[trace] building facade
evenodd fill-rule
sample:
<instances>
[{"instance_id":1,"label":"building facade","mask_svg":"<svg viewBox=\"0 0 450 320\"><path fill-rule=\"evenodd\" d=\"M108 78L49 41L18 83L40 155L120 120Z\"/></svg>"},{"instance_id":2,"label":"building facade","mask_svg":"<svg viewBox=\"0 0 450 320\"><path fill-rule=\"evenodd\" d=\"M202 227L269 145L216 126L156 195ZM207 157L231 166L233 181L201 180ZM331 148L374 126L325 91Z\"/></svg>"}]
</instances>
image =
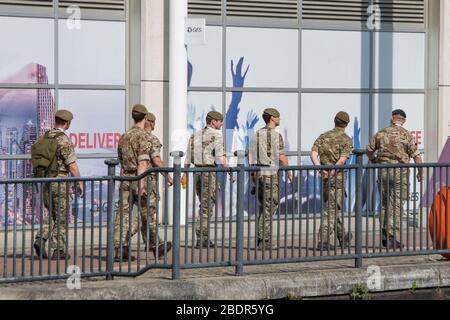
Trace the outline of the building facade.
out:
<instances>
[{"instance_id":1,"label":"building facade","mask_svg":"<svg viewBox=\"0 0 450 320\"><path fill-rule=\"evenodd\" d=\"M390 110L402 107L408 114L407 126L427 161L437 161L448 136L450 120L444 94L446 69L443 65L446 39L444 35L448 9L445 1L418 1L406 3L402 1L355 1L343 3L339 1L284 1L278 4L272 1L189 1L189 18L206 18L206 44L188 46L188 96L187 121L189 130L196 130L203 126L203 115L210 110L218 110L226 114L226 145L229 152L246 147L246 136L261 125L261 112L267 106L277 106L282 114L281 132L284 136L293 163L308 163L308 156L312 143L319 133L333 126L333 116L339 110L345 110L351 115L352 121L347 133L354 138L355 146L364 148L372 135L379 129L389 124ZM143 1L141 5L141 28L142 50L141 98L165 119L164 126L170 125L169 92L170 79L168 70L169 56L169 3L162 1ZM166 146L170 143L169 132L160 127Z\"/></svg>"},{"instance_id":2,"label":"building facade","mask_svg":"<svg viewBox=\"0 0 450 320\"><path fill-rule=\"evenodd\" d=\"M51 115L57 107L72 110L76 117L69 133L81 157L81 171L88 176L106 171L103 160L115 155L119 135L130 127L130 106L139 102L145 103L158 118L156 133L163 140L165 161L173 147L174 124L189 133L203 127L206 113L212 109L226 114L225 134L227 152L246 148L252 131L262 126L261 111L270 106L280 108L282 116L281 128L292 163L307 163L312 143L319 133L333 127L333 115L340 110L348 111L352 120L347 133L354 138L355 147L364 148L370 138L379 128L388 125L390 110L402 107L408 114L407 128L415 138L427 161L436 161L449 135L450 116L447 83L450 78L449 58L450 48L446 35L450 17L449 1L356 0L352 1L314 1L298 0L274 1L196 0L153 0L75 1L47 0L43 1L0 1L0 36L8 45L0 49L0 144L2 154L26 154L29 148L19 148L28 123L36 124L38 136L53 125ZM187 45L187 106L170 107L170 71L171 41L170 6L186 5L188 18L206 20L206 41L203 45ZM17 134L17 145L10 141ZM0 165L4 174L7 165Z\"/></svg>"}]
</instances>

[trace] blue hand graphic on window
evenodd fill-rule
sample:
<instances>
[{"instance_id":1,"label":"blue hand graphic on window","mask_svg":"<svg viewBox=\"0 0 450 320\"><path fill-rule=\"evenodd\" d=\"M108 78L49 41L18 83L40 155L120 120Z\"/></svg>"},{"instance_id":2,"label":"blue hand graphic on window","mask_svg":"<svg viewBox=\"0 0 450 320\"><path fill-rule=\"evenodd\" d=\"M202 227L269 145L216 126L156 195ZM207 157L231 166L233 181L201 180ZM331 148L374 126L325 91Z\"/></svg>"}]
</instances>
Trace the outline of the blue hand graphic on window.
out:
<instances>
[{"instance_id":1,"label":"blue hand graphic on window","mask_svg":"<svg viewBox=\"0 0 450 320\"><path fill-rule=\"evenodd\" d=\"M193 73L193 67L192 63L188 60L188 87L192 86L191 85Z\"/></svg>"},{"instance_id":2,"label":"blue hand graphic on window","mask_svg":"<svg viewBox=\"0 0 450 320\"><path fill-rule=\"evenodd\" d=\"M241 126L244 133L244 137L242 139L240 136L240 139L243 144L245 150L248 151L249 146L250 142L250 137L255 127L259 120L258 115L257 117L256 113L252 110L248 112L245 126Z\"/></svg>"},{"instance_id":3,"label":"blue hand graphic on window","mask_svg":"<svg viewBox=\"0 0 450 320\"><path fill-rule=\"evenodd\" d=\"M238 119L239 111L240 111L239 104L241 103L243 92L232 92L232 99L226 115L226 130L232 130L239 129ZM250 65L248 65L244 74L242 74L244 61L244 57L241 57L238 62L235 69L234 60L231 60L231 71L233 82L233 88L243 88L245 83L245 79L249 71ZM231 151L233 139L227 139L226 146L226 151Z\"/></svg>"}]
</instances>

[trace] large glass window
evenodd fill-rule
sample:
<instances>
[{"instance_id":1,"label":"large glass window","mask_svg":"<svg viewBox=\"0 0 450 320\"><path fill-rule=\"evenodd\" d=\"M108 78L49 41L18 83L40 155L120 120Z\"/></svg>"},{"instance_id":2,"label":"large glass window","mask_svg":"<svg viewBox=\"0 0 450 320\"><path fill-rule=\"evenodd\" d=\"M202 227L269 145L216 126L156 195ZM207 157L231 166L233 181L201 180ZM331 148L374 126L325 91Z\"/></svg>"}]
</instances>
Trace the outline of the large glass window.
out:
<instances>
[{"instance_id":1,"label":"large glass window","mask_svg":"<svg viewBox=\"0 0 450 320\"><path fill-rule=\"evenodd\" d=\"M215 111L222 112L222 94L219 92L190 92L188 96L188 117L187 121L188 123L188 128L192 133L202 129L206 126L206 117L207 113L211 111Z\"/></svg>"},{"instance_id":2,"label":"large glass window","mask_svg":"<svg viewBox=\"0 0 450 320\"><path fill-rule=\"evenodd\" d=\"M376 34L375 41L375 68L374 72L375 78L375 87L383 89L424 89L425 85L425 34L421 33L403 33L381 32Z\"/></svg>"},{"instance_id":3,"label":"large glass window","mask_svg":"<svg viewBox=\"0 0 450 320\"><path fill-rule=\"evenodd\" d=\"M390 118L389 116L394 109L403 109L407 115L407 120L404 127L411 133L416 140L416 143L420 149L424 149L425 133L424 123L425 123L425 94L376 94L374 97L374 105L376 117L374 119L375 130L381 129L389 125Z\"/></svg>"},{"instance_id":4,"label":"large glass window","mask_svg":"<svg viewBox=\"0 0 450 320\"><path fill-rule=\"evenodd\" d=\"M243 70L242 75L248 69L245 86L247 87L284 88L298 88L298 31L290 29L250 28L235 28L231 27L227 29L227 70L231 70L233 64L235 69L242 58L246 66ZM240 83L235 81L234 77L231 73L227 78L227 87L239 87Z\"/></svg>"},{"instance_id":5,"label":"large glass window","mask_svg":"<svg viewBox=\"0 0 450 320\"><path fill-rule=\"evenodd\" d=\"M351 121L346 130L347 135L353 138L355 147L358 148L367 144L369 131L367 130L369 126L369 94L315 93L307 93L302 95L302 119L301 123L302 135L302 148L306 151L310 151L314 142L321 134L334 128L334 116L340 111L344 111L348 113ZM319 107L321 112L316 112Z\"/></svg>"},{"instance_id":6,"label":"large glass window","mask_svg":"<svg viewBox=\"0 0 450 320\"><path fill-rule=\"evenodd\" d=\"M411 29L401 24L393 26L383 24L381 30L368 30L365 24L356 26L350 23L308 23L300 20L288 22L276 19L262 20L222 16L220 20L207 18L207 45L188 47L190 76L189 89L192 96L201 91L202 98L212 100L201 102L206 106L219 105L220 98L223 102L222 110L225 115L225 139L228 153L247 146L243 142L250 131L262 126L261 114L264 108L275 107L281 111L281 126L278 131L284 136L291 159L300 159L311 151L312 144L318 136L334 126L334 117L338 111L347 111L352 119L347 131L357 148L365 148L369 140L380 128L389 125L391 110L398 108L404 109L408 115L407 128L415 138L421 150L425 149L424 141L426 30L421 27ZM215 91L209 97L204 91Z\"/></svg>"},{"instance_id":7,"label":"large glass window","mask_svg":"<svg viewBox=\"0 0 450 320\"><path fill-rule=\"evenodd\" d=\"M0 83L46 84L50 83L54 83L54 72L55 68L54 63L54 25L53 20L49 19L9 17L0 17L0 37L2 44L0 47ZM39 65L40 70L37 69Z\"/></svg>"},{"instance_id":8,"label":"large glass window","mask_svg":"<svg viewBox=\"0 0 450 320\"><path fill-rule=\"evenodd\" d=\"M59 71L60 83L65 84L115 85L125 85L125 23L121 22L101 21L86 21L84 20L80 22L80 29L73 29L68 27L66 19L59 22Z\"/></svg>"},{"instance_id":9,"label":"large glass window","mask_svg":"<svg viewBox=\"0 0 450 320\"><path fill-rule=\"evenodd\" d=\"M206 28L206 45L199 45L189 46L188 50L188 54L190 66L189 73L189 86L206 87L222 87L222 32L223 28L210 26Z\"/></svg>"},{"instance_id":10,"label":"large glass window","mask_svg":"<svg viewBox=\"0 0 450 320\"><path fill-rule=\"evenodd\" d=\"M284 137L285 149L289 152L298 150L298 93L264 93L246 92L242 97L240 103L237 103L237 98L238 92L227 93L227 137L226 139L227 151L242 150L247 150L249 141L245 137L252 137L254 132L264 127L265 125L262 115L264 110L269 106L276 107L279 111L281 115L281 121L278 130Z\"/></svg>"},{"instance_id":11,"label":"large glass window","mask_svg":"<svg viewBox=\"0 0 450 320\"><path fill-rule=\"evenodd\" d=\"M370 70L370 36L369 32L343 31L304 30L302 34L302 86L305 88L339 88L352 89L369 88Z\"/></svg>"},{"instance_id":12,"label":"large glass window","mask_svg":"<svg viewBox=\"0 0 450 320\"><path fill-rule=\"evenodd\" d=\"M68 106L67 109L71 110L75 116L69 135L79 153L94 153L101 154L114 153L117 151L118 143L122 134L125 130L125 123L123 120L125 116L125 111L123 107L125 104L125 92L117 90L108 91L96 90L63 90L59 92L61 105Z\"/></svg>"},{"instance_id":13,"label":"large glass window","mask_svg":"<svg viewBox=\"0 0 450 320\"><path fill-rule=\"evenodd\" d=\"M67 13L65 8L51 12L36 10L29 6L22 6L8 16L0 16L0 37L2 41L0 48L0 154L20 157L31 154L31 146L38 137L53 127L55 110L64 108L73 112L75 118L67 134L72 140L81 158L98 158L90 161L99 163L116 152L118 140L126 127L126 27L125 10L119 15L117 10L81 8L80 21L66 20L76 18ZM32 174L30 165L19 165L17 170L4 161L0 168L0 178L27 177ZM86 170L83 175L98 174L99 170ZM21 11L25 12L27 17L23 17Z\"/></svg>"},{"instance_id":14,"label":"large glass window","mask_svg":"<svg viewBox=\"0 0 450 320\"><path fill-rule=\"evenodd\" d=\"M420 149L424 150L425 71L426 24L416 24L404 23L405 18L395 14L388 17L383 14L380 30L368 29L368 24L364 23L366 9L344 13L345 9L323 11L309 8L308 1L292 1L303 9L295 20L295 8L292 9L294 19L282 18L279 11L269 4L264 14L254 12L255 17L248 17L248 10L232 10L226 5L228 14L217 12L220 16L206 16L206 45L188 47L190 77L189 86L189 127L197 131L206 111L221 109L225 116L224 134L226 149L229 155L234 151L247 148L252 132L264 126L262 115L264 108L275 107L281 112L281 125L277 130L283 136L290 164L310 164L310 154L313 143L320 135L334 127L334 117L338 111L347 111L352 121L345 132L353 139L354 148L365 148L369 140L380 128L389 125L391 110L398 108L404 109L408 116L406 127L416 139ZM312 204L314 191L310 185L312 192L302 200L303 205ZM290 198L282 189L280 195L280 207ZM368 1L360 1L362 6L369 5ZM255 214L251 209L247 214ZM236 159L230 158L232 164Z\"/></svg>"}]
</instances>

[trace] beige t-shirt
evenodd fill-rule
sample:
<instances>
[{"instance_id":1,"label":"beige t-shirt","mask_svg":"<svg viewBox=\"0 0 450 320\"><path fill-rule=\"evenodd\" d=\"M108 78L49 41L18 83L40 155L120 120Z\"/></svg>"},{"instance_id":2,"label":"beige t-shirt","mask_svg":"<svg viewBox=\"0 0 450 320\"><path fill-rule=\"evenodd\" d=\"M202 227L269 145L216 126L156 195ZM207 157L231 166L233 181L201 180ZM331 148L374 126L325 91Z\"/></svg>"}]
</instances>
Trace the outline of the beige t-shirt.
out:
<instances>
[{"instance_id":1,"label":"beige t-shirt","mask_svg":"<svg viewBox=\"0 0 450 320\"><path fill-rule=\"evenodd\" d=\"M221 132L218 130L213 129L209 127L207 127L197 132L190 137L189 142L187 148L186 157L186 161L197 166L213 166L217 163L220 163L220 158L226 155L224 148L223 138Z\"/></svg>"},{"instance_id":2,"label":"beige t-shirt","mask_svg":"<svg viewBox=\"0 0 450 320\"><path fill-rule=\"evenodd\" d=\"M284 143L282 135L274 129L271 129L266 126L255 133L252 138L250 146L250 150L251 165L270 166L279 166L279 158L281 155L285 155Z\"/></svg>"}]
</instances>

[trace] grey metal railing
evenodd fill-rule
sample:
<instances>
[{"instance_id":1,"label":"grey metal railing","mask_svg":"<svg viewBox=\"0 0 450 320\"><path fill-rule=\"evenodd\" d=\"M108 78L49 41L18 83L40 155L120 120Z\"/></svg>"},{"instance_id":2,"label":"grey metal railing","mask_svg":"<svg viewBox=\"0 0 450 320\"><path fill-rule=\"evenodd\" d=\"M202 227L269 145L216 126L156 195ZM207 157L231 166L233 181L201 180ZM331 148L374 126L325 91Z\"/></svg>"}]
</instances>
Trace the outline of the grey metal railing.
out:
<instances>
[{"instance_id":1,"label":"grey metal railing","mask_svg":"<svg viewBox=\"0 0 450 320\"><path fill-rule=\"evenodd\" d=\"M236 276L244 275L245 266L327 260L353 259L356 267L361 267L363 259L375 257L432 254L450 255L448 233L448 193L450 164L363 165L363 151L357 149L355 163L343 166L292 166L275 168L245 166L246 153L236 152L237 165L230 168L211 167L181 168L182 152L171 153L174 164L173 168L151 169L137 177L116 177L117 160L107 160L108 175L88 178L22 179L0 180L0 216L5 216L0 222L0 282L13 282L69 278L68 268L75 265L81 277L93 277L138 276L151 269L172 269L172 279L180 279L180 270L211 267L234 267ZM35 247L37 234L43 234L46 228L50 230L38 256ZM411 179L422 171L423 183ZM127 221L126 202L130 204L130 217ZM84 191L72 187L81 183ZM173 187L169 183L169 176L173 177ZM142 179L146 182L143 190L141 184ZM47 201L56 194L55 201ZM288 178L291 172L293 179L292 183ZM45 259L44 247L49 258Z\"/></svg>"}]
</instances>

